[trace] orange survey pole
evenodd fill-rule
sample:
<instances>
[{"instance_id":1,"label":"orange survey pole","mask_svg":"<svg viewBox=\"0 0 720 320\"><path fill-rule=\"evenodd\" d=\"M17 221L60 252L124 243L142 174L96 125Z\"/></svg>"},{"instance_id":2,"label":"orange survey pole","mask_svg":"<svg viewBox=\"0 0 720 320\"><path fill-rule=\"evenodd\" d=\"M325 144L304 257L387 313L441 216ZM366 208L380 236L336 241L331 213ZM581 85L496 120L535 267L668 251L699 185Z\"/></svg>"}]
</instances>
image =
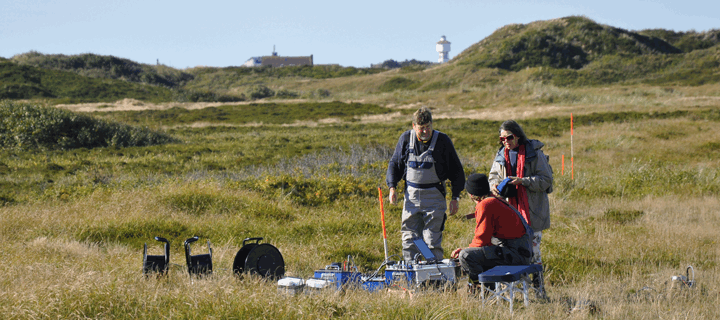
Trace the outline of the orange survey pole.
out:
<instances>
[{"instance_id":1,"label":"orange survey pole","mask_svg":"<svg viewBox=\"0 0 720 320\"><path fill-rule=\"evenodd\" d=\"M388 248L386 230L385 221L385 217L383 205L383 197L381 187L378 187L381 215L382 227L383 233L384 251L385 257L385 261L388 261Z\"/></svg>"},{"instance_id":2,"label":"orange survey pole","mask_svg":"<svg viewBox=\"0 0 720 320\"><path fill-rule=\"evenodd\" d=\"M573 140L573 117L572 112L570 116L571 134L571 159L570 157L571 165L570 163L571 169L571 179L574 180L574 159Z\"/></svg>"}]
</instances>

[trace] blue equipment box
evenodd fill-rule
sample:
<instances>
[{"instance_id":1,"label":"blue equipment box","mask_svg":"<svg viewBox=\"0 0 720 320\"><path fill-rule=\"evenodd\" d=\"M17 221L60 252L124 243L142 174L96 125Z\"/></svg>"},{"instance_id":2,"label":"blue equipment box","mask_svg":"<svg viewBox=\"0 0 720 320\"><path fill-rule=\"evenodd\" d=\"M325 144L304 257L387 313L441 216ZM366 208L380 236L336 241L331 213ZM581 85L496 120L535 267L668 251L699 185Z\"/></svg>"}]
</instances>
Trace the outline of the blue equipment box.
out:
<instances>
[{"instance_id":1,"label":"blue equipment box","mask_svg":"<svg viewBox=\"0 0 720 320\"><path fill-rule=\"evenodd\" d=\"M361 285L362 289L363 289L367 291L372 292L383 289L387 285L386 280L386 279L381 277L367 278L363 277Z\"/></svg>"},{"instance_id":2,"label":"blue equipment box","mask_svg":"<svg viewBox=\"0 0 720 320\"><path fill-rule=\"evenodd\" d=\"M385 270L385 278L388 285L395 283L399 285L411 285L416 277L416 273L411 269L405 267L405 265L393 265L391 266L387 266Z\"/></svg>"},{"instance_id":3,"label":"blue equipment box","mask_svg":"<svg viewBox=\"0 0 720 320\"><path fill-rule=\"evenodd\" d=\"M324 280L333 283L338 290L345 286L355 284L359 284L361 276L359 272L348 271L344 271L332 269L325 269L323 270L316 270L314 273L314 278Z\"/></svg>"}]
</instances>

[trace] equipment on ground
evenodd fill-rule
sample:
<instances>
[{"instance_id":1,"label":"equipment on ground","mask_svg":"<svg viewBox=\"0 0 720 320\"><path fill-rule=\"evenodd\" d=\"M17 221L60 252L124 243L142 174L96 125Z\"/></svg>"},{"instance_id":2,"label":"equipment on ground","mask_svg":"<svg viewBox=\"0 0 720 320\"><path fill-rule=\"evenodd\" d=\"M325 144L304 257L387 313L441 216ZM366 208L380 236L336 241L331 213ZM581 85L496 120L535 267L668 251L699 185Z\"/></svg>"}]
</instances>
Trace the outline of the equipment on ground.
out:
<instances>
[{"instance_id":1,"label":"equipment on ground","mask_svg":"<svg viewBox=\"0 0 720 320\"><path fill-rule=\"evenodd\" d=\"M147 243L144 244L143 259L143 273L147 275L153 272L157 272L161 275L166 273L169 266L170 248L169 241L164 238L159 237L155 237L154 239L161 242L164 242L164 255L147 255Z\"/></svg>"},{"instance_id":2,"label":"equipment on ground","mask_svg":"<svg viewBox=\"0 0 720 320\"><path fill-rule=\"evenodd\" d=\"M684 276L680 275L674 276L672 276L673 286L675 286L675 284L679 284L679 287L684 288L693 288L695 285L695 278L694 269L691 265L686 268L686 275ZM692 274L690 273L692 270Z\"/></svg>"},{"instance_id":3,"label":"equipment on ground","mask_svg":"<svg viewBox=\"0 0 720 320\"><path fill-rule=\"evenodd\" d=\"M278 291L292 295L302 292L305 286L305 282L302 278L290 277L286 277L278 280Z\"/></svg>"},{"instance_id":4,"label":"equipment on ground","mask_svg":"<svg viewBox=\"0 0 720 320\"><path fill-rule=\"evenodd\" d=\"M243 245L236 255L233 265L233 271L239 275L245 272L259 275L262 277L268 277L274 279L282 278L285 272L285 264L281 253L277 248L267 243L258 244L264 238L260 237L254 238L247 238L243 240ZM256 243L247 243L252 241Z\"/></svg>"},{"instance_id":5,"label":"equipment on ground","mask_svg":"<svg viewBox=\"0 0 720 320\"><path fill-rule=\"evenodd\" d=\"M515 292L522 294L525 307L529 305L529 293L532 288L532 281L529 276L532 274L542 271L542 265L538 264L532 264L530 265L504 265L496 266L478 275L478 282L480 283L481 297L483 304L496 301L499 302L503 300L508 302L511 313L514 305Z\"/></svg>"},{"instance_id":6,"label":"equipment on ground","mask_svg":"<svg viewBox=\"0 0 720 320\"><path fill-rule=\"evenodd\" d=\"M387 265L385 271L385 277L388 284L394 283L417 288L441 288L455 284L457 270L459 266L455 261L450 259L438 260L429 248L422 238L417 238L412 240L426 261L419 261L418 256L413 261L409 262L401 261L397 263Z\"/></svg>"},{"instance_id":7,"label":"equipment on ground","mask_svg":"<svg viewBox=\"0 0 720 320\"><path fill-rule=\"evenodd\" d=\"M317 289L322 289L329 288L337 290L341 290L353 285L358 286L362 275L357 269L351 256L348 256L348 259L344 262L342 264L338 262L328 265L323 269L314 271L313 278L307 279L306 284L308 288Z\"/></svg>"},{"instance_id":8,"label":"equipment on ground","mask_svg":"<svg viewBox=\"0 0 720 320\"><path fill-rule=\"evenodd\" d=\"M212 250L210 246L210 240L207 241L208 249L208 254L191 255L190 244L200 239L196 236L193 237L185 240L184 244L186 259L188 270L190 275L208 275L212 273L213 266L212 265Z\"/></svg>"}]
</instances>

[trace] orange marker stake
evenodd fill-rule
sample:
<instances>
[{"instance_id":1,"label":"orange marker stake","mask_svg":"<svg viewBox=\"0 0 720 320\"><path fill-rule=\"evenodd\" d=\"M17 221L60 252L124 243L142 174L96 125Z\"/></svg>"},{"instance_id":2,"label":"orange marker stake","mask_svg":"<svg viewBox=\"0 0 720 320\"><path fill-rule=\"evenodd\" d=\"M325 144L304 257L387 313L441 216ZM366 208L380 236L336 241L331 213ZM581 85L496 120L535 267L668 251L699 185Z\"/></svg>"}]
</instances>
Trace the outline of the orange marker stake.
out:
<instances>
[{"instance_id":1,"label":"orange marker stake","mask_svg":"<svg viewBox=\"0 0 720 320\"><path fill-rule=\"evenodd\" d=\"M573 117L572 112L570 116L571 134L571 155L570 159L571 165L570 163L571 169L571 179L574 180L574 158L573 139Z\"/></svg>"},{"instance_id":2,"label":"orange marker stake","mask_svg":"<svg viewBox=\"0 0 720 320\"><path fill-rule=\"evenodd\" d=\"M378 187L380 204L381 216L383 235L384 248L385 260L386 262L388 259L388 248L386 230L385 221L385 217L383 203L383 197L381 187Z\"/></svg>"},{"instance_id":3,"label":"orange marker stake","mask_svg":"<svg viewBox=\"0 0 720 320\"><path fill-rule=\"evenodd\" d=\"M561 173L564 177L565 164L564 153L561 158L562 159L561 164L562 162L561 168L562 166Z\"/></svg>"}]
</instances>

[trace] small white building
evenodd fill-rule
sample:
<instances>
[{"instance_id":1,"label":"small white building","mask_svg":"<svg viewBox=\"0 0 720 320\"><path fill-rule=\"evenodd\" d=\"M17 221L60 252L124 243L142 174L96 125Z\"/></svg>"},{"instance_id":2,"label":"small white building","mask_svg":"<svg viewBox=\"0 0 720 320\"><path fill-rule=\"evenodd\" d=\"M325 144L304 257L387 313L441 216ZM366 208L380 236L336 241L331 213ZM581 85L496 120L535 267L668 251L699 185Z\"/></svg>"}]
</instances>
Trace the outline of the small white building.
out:
<instances>
[{"instance_id":1,"label":"small white building","mask_svg":"<svg viewBox=\"0 0 720 320\"><path fill-rule=\"evenodd\" d=\"M440 40L436 45L436 50L439 54L439 58L438 62L440 63L444 63L448 61L449 61L448 52L449 54L451 42L447 41L445 36L443 35Z\"/></svg>"}]
</instances>

